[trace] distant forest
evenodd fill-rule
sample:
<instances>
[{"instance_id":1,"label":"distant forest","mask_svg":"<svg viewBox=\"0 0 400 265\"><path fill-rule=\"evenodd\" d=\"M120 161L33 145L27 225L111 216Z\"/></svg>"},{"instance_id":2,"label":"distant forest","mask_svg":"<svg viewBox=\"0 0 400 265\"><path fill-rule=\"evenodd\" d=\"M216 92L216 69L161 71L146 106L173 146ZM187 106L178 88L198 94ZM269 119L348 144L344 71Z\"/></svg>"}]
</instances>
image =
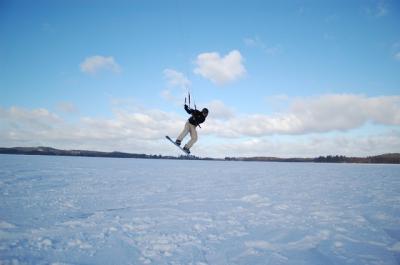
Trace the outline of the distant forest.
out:
<instances>
[{"instance_id":1,"label":"distant forest","mask_svg":"<svg viewBox=\"0 0 400 265\"><path fill-rule=\"evenodd\" d=\"M47 147L13 147L11 148L0 148L0 154L34 155L72 156L99 157L128 158L160 159L171 159L194 160L204 160L247 161L278 162L303 162L326 163L366 163L389 164L400 164L400 153L393 153L364 157L348 157L340 155L330 156L321 156L314 158L289 158L267 157L225 157L224 159L212 158L208 157L204 158L193 156L182 155L177 157L173 156L152 155L120 152L106 152L82 150L64 150Z\"/></svg>"},{"instance_id":2,"label":"distant forest","mask_svg":"<svg viewBox=\"0 0 400 265\"><path fill-rule=\"evenodd\" d=\"M391 153L385 154L375 156L361 157L348 157L340 155L336 155L334 156L330 155L326 156L321 156L314 158L287 158L265 157L246 157L242 158L230 157L226 157L225 160L236 161L260 161L283 162L304 162L327 163L367 163L390 164L400 164L400 153Z\"/></svg>"}]
</instances>

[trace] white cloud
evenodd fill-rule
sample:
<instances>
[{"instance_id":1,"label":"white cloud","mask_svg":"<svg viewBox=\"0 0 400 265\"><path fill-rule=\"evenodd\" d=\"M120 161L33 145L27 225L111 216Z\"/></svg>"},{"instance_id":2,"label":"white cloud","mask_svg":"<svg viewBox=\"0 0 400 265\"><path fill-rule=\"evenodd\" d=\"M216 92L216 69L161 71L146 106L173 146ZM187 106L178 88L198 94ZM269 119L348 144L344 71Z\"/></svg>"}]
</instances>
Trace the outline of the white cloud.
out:
<instances>
[{"instance_id":1,"label":"white cloud","mask_svg":"<svg viewBox=\"0 0 400 265\"><path fill-rule=\"evenodd\" d=\"M400 52L397 52L394 56L395 59L399 61L400 61Z\"/></svg>"},{"instance_id":2,"label":"white cloud","mask_svg":"<svg viewBox=\"0 0 400 265\"><path fill-rule=\"evenodd\" d=\"M376 11L375 14L377 17L381 17L385 16L388 12L388 10L386 2L383 0L379 0L381 1L378 1L375 11Z\"/></svg>"},{"instance_id":3,"label":"white cloud","mask_svg":"<svg viewBox=\"0 0 400 265\"><path fill-rule=\"evenodd\" d=\"M336 130L348 130L359 127L368 122L385 125L400 125L400 96L367 97L362 95L346 94L335 94L331 95L326 95L318 97L306 99L301 99L294 102L291 108L291 113L295 114L302 122L304 132L322 132Z\"/></svg>"},{"instance_id":4,"label":"white cloud","mask_svg":"<svg viewBox=\"0 0 400 265\"><path fill-rule=\"evenodd\" d=\"M320 133L336 131L347 131L353 129L359 128L369 122L384 125L400 125L400 96L367 97L362 95L344 94L334 94L332 95L325 95L317 97L296 99L290 103L289 107L285 112L272 114L272 115L259 114L237 115L227 120L210 119L206 131L223 137L241 137L245 136L254 137L261 137L266 135L281 134L293 135L297 134ZM210 109L210 117L213 109Z\"/></svg>"},{"instance_id":5,"label":"white cloud","mask_svg":"<svg viewBox=\"0 0 400 265\"><path fill-rule=\"evenodd\" d=\"M278 54L282 52L282 48L281 45L266 45L259 37L255 37L253 38L245 38L244 41L245 45L252 48L256 48L259 49L268 55L274 55Z\"/></svg>"},{"instance_id":6,"label":"white cloud","mask_svg":"<svg viewBox=\"0 0 400 265\"><path fill-rule=\"evenodd\" d=\"M210 114L206 122L199 131L201 143L195 145L195 154L207 156L249 156L253 155L290 156L312 156L332 154L357 155L370 155L400 150L400 96L369 97L361 95L339 94L289 100L289 105L285 112L268 115L262 114L241 114L218 100L203 105L209 108ZM114 150L156 154L170 154L179 150L163 143L165 134L174 137L181 131L187 116L153 109L140 108L128 109L116 105L111 118L85 117L75 122L67 122L54 113L42 108L32 110L16 107L6 109L0 108L0 146L29 146L44 145L69 149L73 148L110 151ZM361 128L367 124L388 126L385 133L370 134L366 132L357 136L355 132L347 133L349 130ZM217 139L212 145L204 139Z\"/></svg>"},{"instance_id":7,"label":"white cloud","mask_svg":"<svg viewBox=\"0 0 400 265\"><path fill-rule=\"evenodd\" d=\"M40 108L32 110L28 110L21 108L16 107L12 107L7 110L0 108L0 119L4 121L3 126L8 126L17 130L23 131L32 129L40 131L50 129L55 125L59 124L62 120L56 115L43 108ZM22 120L24 122L18 122Z\"/></svg>"},{"instance_id":8,"label":"white cloud","mask_svg":"<svg viewBox=\"0 0 400 265\"><path fill-rule=\"evenodd\" d=\"M286 109L288 104L289 104L290 100L289 96L285 94L279 94L275 95L267 96L265 99L266 104L271 108L277 110L281 110Z\"/></svg>"},{"instance_id":9,"label":"white cloud","mask_svg":"<svg viewBox=\"0 0 400 265\"><path fill-rule=\"evenodd\" d=\"M70 102L59 102L57 105L57 109L65 113L77 113L78 111L77 107L72 103Z\"/></svg>"},{"instance_id":10,"label":"white cloud","mask_svg":"<svg viewBox=\"0 0 400 265\"><path fill-rule=\"evenodd\" d=\"M260 42L259 38L257 37L255 38L245 38L244 41L245 45L249 47L259 47L261 43Z\"/></svg>"},{"instance_id":11,"label":"white cloud","mask_svg":"<svg viewBox=\"0 0 400 265\"><path fill-rule=\"evenodd\" d=\"M2 125L0 128L0 146L29 146L46 145L61 148L87 148L93 150L113 150L145 152L157 152L157 150L163 150L156 147L157 140L163 139L166 134L174 135L179 133L184 124L185 119L173 113L169 113L157 110L144 110L141 112L130 112L122 110L115 110L112 118L108 119L85 117L74 123L69 123L61 118L45 109L37 109L29 110L17 107L12 107L8 109L0 108L0 122Z\"/></svg>"},{"instance_id":12,"label":"white cloud","mask_svg":"<svg viewBox=\"0 0 400 265\"><path fill-rule=\"evenodd\" d=\"M225 120L234 117L234 111L233 109L226 106L222 101L218 100L214 100L207 104L207 108L211 110L213 110L212 111L208 117L209 118L220 119Z\"/></svg>"},{"instance_id":13,"label":"white cloud","mask_svg":"<svg viewBox=\"0 0 400 265\"><path fill-rule=\"evenodd\" d=\"M175 105L179 105L182 104L182 100L185 96L188 88L190 87L191 83L189 79L182 73L172 69L165 69L163 72L164 78L166 79L167 83L167 89L164 89L161 93L161 95L164 99L174 103Z\"/></svg>"},{"instance_id":14,"label":"white cloud","mask_svg":"<svg viewBox=\"0 0 400 265\"><path fill-rule=\"evenodd\" d=\"M203 53L197 56L196 64L197 66L193 72L202 76L207 79L211 80L214 84L223 85L227 83L232 82L242 77L246 72L246 70L243 64L243 58L239 51L234 50L222 58L218 52Z\"/></svg>"},{"instance_id":15,"label":"white cloud","mask_svg":"<svg viewBox=\"0 0 400 265\"><path fill-rule=\"evenodd\" d=\"M119 65L112 56L107 57L96 55L94 56L88 57L80 64L80 68L82 72L90 74L95 74L101 71L111 71L115 73L119 73L121 71L121 67Z\"/></svg>"},{"instance_id":16,"label":"white cloud","mask_svg":"<svg viewBox=\"0 0 400 265\"><path fill-rule=\"evenodd\" d=\"M173 95L170 89L166 89L161 91L161 97L168 101L172 102L176 102L178 99L177 97Z\"/></svg>"},{"instance_id":17,"label":"white cloud","mask_svg":"<svg viewBox=\"0 0 400 265\"><path fill-rule=\"evenodd\" d=\"M217 156L221 157L230 156L251 156L290 157L316 157L322 155L368 156L373 155L398 152L400 149L400 131L386 131L388 132L365 135L348 135L343 133L332 136L324 135L303 136L279 137L271 137L253 138L245 140L241 139L230 139L206 146L204 143L198 146L199 151L210 156Z\"/></svg>"},{"instance_id":18,"label":"white cloud","mask_svg":"<svg viewBox=\"0 0 400 265\"><path fill-rule=\"evenodd\" d=\"M371 2L374 4L370 6L367 6L365 9L366 14L369 16L375 17L378 18L386 16L389 12L388 6L386 1L384 0L378 0Z\"/></svg>"},{"instance_id":19,"label":"white cloud","mask_svg":"<svg viewBox=\"0 0 400 265\"><path fill-rule=\"evenodd\" d=\"M171 87L175 87L186 88L190 86L192 84L191 83L187 77L182 73L172 69L165 69L163 72L164 76L167 81L168 85Z\"/></svg>"}]
</instances>

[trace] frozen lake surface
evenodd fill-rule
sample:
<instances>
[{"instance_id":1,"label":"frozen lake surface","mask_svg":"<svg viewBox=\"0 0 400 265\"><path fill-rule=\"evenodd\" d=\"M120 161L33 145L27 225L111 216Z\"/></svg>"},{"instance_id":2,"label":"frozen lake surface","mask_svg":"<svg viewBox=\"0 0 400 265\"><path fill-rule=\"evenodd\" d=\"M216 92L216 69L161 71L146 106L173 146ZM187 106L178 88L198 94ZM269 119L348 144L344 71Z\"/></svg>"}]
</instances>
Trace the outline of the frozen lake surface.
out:
<instances>
[{"instance_id":1,"label":"frozen lake surface","mask_svg":"<svg viewBox=\"0 0 400 265\"><path fill-rule=\"evenodd\" d=\"M217 264L324 264L400 264L400 165L391 165L235 162L158 160L0 155L0 264L189 264L194 265Z\"/></svg>"}]
</instances>

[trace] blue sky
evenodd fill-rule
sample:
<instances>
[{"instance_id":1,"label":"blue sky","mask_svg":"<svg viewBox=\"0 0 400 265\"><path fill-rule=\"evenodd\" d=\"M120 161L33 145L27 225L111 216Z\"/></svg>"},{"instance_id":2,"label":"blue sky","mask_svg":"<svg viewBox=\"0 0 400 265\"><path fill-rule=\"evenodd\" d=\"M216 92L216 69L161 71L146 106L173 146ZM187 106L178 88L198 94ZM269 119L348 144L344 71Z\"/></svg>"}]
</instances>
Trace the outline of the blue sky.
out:
<instances>
[{"instance_id":1,"label":"blue sky","mask_svg":"<svg viewBox=\"0 0 400 265\"><path fill-rule=\"evenodd\" d=\"M165 134L177 136L187 118L182 106L186 91L190 90L199 108L206 107L210 108L210 116L199 131L199 140L191 151L201 156L312 156L332 154L367 155L400 151L400 2L394 1L181 1L2 1L0 5L0 120L0 146L43 145L69 149L117 150L131 152L174 155L180 153L162 139Z\"/></svg>"}]
</instances>

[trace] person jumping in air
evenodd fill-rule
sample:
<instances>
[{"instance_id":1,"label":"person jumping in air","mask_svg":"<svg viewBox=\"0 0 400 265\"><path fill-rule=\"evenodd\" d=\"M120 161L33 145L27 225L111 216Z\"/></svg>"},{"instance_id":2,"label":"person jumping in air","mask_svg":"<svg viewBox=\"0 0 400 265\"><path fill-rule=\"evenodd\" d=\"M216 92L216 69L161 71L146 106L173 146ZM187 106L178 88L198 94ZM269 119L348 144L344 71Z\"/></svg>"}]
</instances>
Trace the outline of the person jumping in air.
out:
<instances>
[{"instance_id":1,"label":"person jumping in air","mask_svg":"<svg viewBox=\"0 0 400 265\"><path fill-rule=\"evenodd\" d=\"M208 109L204 108L200 111L196 109L192 109L187 105L185 103L184 108L188 114L191 114L191 116L187 121L185 124L184 128L180 134L177 138L175 142L178 146L180 146L182 141L187 135L189 132L191 138L189 142L185 144L186 145L182 148L189 154L190 154L190 149L197 140L197 134L196 127L199 126L200 128L200 124L204 122L208 114Z\"/></svg>"}]
</instances>

